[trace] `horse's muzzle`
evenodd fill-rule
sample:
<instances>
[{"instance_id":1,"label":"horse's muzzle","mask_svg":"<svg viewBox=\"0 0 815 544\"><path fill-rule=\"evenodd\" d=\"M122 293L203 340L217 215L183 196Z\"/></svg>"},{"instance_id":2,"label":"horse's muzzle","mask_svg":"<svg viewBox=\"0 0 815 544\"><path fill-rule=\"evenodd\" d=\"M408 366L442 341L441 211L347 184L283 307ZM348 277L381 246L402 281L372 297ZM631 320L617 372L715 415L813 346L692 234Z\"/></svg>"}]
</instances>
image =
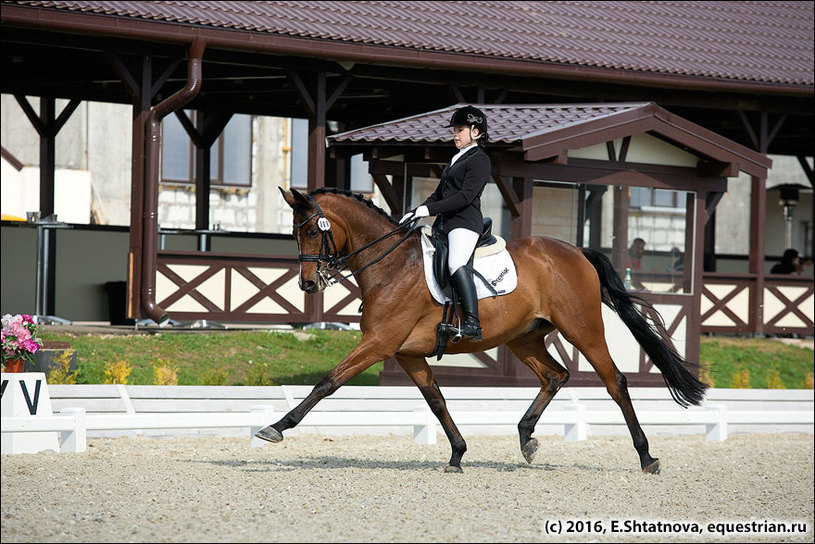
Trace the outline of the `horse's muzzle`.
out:
<instances>
[{"instance_id":1,"label":"horse's muzzle","mask_svg":"<svg viewBox=\"0 0 815 544\"><path fill-rule=\"evenodd\" d=\"M317 282L309 280L302 282L300 286L301 290L302 290L309 294L313 294L318 292L319 288Z\"/></svg>"}]
</instances>

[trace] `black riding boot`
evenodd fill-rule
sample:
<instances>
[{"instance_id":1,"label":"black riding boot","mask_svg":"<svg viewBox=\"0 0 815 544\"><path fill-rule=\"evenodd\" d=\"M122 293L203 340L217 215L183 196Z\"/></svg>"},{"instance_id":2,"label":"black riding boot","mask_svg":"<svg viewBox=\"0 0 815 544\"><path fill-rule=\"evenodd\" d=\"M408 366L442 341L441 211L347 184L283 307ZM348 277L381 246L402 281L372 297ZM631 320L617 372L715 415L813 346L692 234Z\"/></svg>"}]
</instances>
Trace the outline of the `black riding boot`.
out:
<instances>
[{"instance_id":1,"label":"black riding boot","mask_svg":"<svg viewBox=\"0 0 815 544\"><path fill-rule=\"evenodd\" d=\"M467 266L460 266L450 278L451 285L455 290L459 297L462 309L463 319L460 332L462 336L471 338L474 341L481 341L482 337L482 330L480 326L478 311L478 299L475 285L473 279L472 274Z\"/></svg>"}]
</instances>

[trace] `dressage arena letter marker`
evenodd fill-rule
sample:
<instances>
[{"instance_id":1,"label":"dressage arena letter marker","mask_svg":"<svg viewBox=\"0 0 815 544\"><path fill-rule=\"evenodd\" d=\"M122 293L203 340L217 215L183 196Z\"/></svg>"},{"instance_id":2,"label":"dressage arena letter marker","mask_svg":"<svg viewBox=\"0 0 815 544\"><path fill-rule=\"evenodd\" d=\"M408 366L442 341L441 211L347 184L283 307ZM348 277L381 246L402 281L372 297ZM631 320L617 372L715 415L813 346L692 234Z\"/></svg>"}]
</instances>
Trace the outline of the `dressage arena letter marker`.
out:
<instances>
[{"instance_id":1,"label":"dressage arena letter marker","mask_svg":"<svg viewBox=\"0 0 815 544\"><path fill-rule=\"evenodd\" d=\"M36 415L42 382L41 380L36 380L35 390L33 404L30 398L25 381L20 381L19 383L27 405L30 415Z\"/></svg>"},{"instance_id":2,"label":"dressage arena letter marker","mask_svg":"<svg viewBox=\"0 0 815 544\"><path fill-rule=\"evenodd\" d=\"M45 374L40 372L26 372L22 373L3 373L0 394L2 398L2 417L47 417L53 415L51 402ZM1 450L3 454L10 453L34 453L45 450L59 451L59 441L57 432L27 432L23 433L3 433Z\"/></svg>"}]
</instances>

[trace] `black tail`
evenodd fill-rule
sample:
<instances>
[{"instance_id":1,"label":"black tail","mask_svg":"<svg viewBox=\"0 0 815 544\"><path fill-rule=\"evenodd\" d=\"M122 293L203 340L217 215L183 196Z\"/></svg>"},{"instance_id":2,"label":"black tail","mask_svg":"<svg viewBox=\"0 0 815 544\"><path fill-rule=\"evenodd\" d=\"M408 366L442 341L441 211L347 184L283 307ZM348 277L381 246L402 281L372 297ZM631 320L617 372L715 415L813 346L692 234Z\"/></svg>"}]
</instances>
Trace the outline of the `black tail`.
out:
<instances>
[{"instance_id":1,"label":"black tail","mask_svg":"<svg viewBox=\"0 0 815 544\"><path fill-rule=\"evenodd\" d=\"M704 398L708 385L695 378L688 369L692 365L679 355L672 346L662 339L657 330L649 324L635 306L635 303L654 309L651 305L639 296L628 293L609 259L602 253L593 249L583 248L582 252L597 271L601 286L606 291L602 301L617 313L658 369L660 370L673 399L681 406L700 405Z\"/></svg>"}]
</instances>

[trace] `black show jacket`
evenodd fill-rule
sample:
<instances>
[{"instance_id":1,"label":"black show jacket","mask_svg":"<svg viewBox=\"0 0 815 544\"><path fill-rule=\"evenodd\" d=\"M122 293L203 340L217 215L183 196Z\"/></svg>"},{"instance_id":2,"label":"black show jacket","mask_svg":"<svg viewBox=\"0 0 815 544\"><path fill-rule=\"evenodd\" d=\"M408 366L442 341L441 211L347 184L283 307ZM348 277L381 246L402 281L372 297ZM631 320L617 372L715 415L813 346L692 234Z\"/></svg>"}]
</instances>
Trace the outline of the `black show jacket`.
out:
<instances>
[{"instance_id":1,"label":"black show jacket","mask_svg":"<svg viewBox=\"0 0 815 544\"><path fill-rule=\"evenodd\" d=\"M480 197L491 175L491 162L487 154L478 146L474 146L451 166L446 166L442 173L439 184L430 197L423 202L431 216L437 216L434 227L441 228L446 234L456 228L465 228L480 233L483 225Z\"/></svg>"}]
</instances>

